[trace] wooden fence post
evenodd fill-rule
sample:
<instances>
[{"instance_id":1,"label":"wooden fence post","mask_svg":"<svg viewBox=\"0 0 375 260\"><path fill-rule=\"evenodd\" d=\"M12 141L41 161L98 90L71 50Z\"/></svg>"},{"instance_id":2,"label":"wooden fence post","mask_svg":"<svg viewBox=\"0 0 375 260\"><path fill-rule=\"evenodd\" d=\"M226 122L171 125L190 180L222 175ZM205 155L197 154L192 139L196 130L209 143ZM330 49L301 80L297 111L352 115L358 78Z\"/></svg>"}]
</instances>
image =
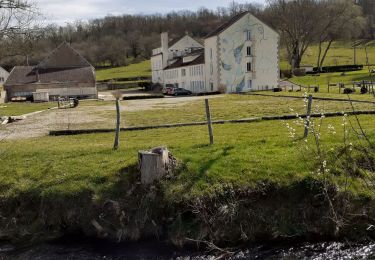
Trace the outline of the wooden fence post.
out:
<instances>
[{"instance_id":1,"label":"wooden fence post","mask_svg":"<svg viewBox=\"0 0 375 260\"><path fill-rule=\"evenodd\" d=\"M330 93L330 84L328 84L328 93Z\"/></svg>"},{"instance_id":2,"label":"wooden fence post","mask_svg":"<svg viewBox=\"0 0 375 260\"><path fill-rule=\"evenodd\" d=\"M211 115L210 110L209 103L208 99L205 99L206 114L208 126L209 135L210 139L210 144L213 145L214 143L214 139L212 125Z\"/></svg>"},{"instance_id":3,"label":"wooden fence post","mask_svg":"<svg viewBox=\"0 0 375 260\"><path fill-rule=\"evenodd\" d=\"M313 97L312 95L309 95L308 100L307 110L306 119L305 129L304 134L304 138L307 138L309 133L310 121L312 105Z\"/></svg>"},{"instance_id":4,"label":"wooden fence post","mask_svg":"<svg viewBox=\"0 0 375 260\"><path fill-rule=\"evenodd\" d=\"M120 122L121 118L120 111L120 102L119 98L116 98L116 126L115 139L113 149L116 150L119 148L119 144L120 126Z\"/></svg>"}]
</instances>

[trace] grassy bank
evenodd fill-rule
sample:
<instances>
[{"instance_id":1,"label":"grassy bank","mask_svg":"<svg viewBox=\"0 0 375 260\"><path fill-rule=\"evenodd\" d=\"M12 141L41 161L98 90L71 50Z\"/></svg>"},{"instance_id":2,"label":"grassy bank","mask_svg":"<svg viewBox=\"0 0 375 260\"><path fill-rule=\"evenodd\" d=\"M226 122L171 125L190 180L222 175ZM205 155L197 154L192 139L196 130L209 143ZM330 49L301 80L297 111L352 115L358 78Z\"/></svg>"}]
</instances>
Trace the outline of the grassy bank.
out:
<instances>
[{"instance_id":1,"label":"grassy bank","mask_svg":"<svg viewBox=\"0 0 375 260\"><path fill-rule=\"evenodd\" d=\"M0 104L0 116L18 116L26 114L49 109L55 107L57 107L57 103L49 102L51 103L12 103Z\"/></svg>"},{"instance_id":2,"label":"grassy bank","mask_svg":"<svg viewBox=\"0 0 375 260\"><path fill-rule=\"evenodd\" d=\"M327 87L329 83L332 84L343 83L350 86L347 87L352 87L353 83L354 82L371 81L375 81L375 74L370 75L368 69L365 69L360 71L346 72L344 76L340 73L326 73L318 75L308 75L300 77L294 77L290 80L296 84L305 86L312 85L320 85L323 89L323 90L327 91ZM334 89L334 87L331 88Z\"/></svg>"},{"instance_id":3,"label":"grassy bank","mask_svg":"<svg viewBox=\"0 0 375 260\"><path fill-rule=\"evenodd\" d=\"M324 181L320 175L314 173L316 167L314 158L308 153L304 154L292 141L282 121L235 125L219 125L214 127L216 145L208 146L207 127L191 127L122 133L120 150L112 151L113 134L100 134L65 137L47 137L0 143L2 172L0 176L1 238L17 241L32 241L57 237L69 231L77 231L118 240L135 239L165 235L176 243L183 243L185 238L206 239L224 243L229 239L235 243L267 238L274 239L289 236L330 236L335 234L334 224L330 221L327 201L320 197ZM136 167L138 151L165 144L181 162L178 172L153 188L140 186ZM350 214L355 214L372 204L373 190L365 184L361 176L352 176L348 179L342 174L332 174L328 180L334 189L330 190L339 206L350 193ZM326 119L322 132L322 142L329 147L341 147L343 131L341 118ZM370 139L375 141L374 116L361 116L360 120ZM328 123L337 128L336 136L329 133ZM297 127L298 136L302 134L303 128ZM363 228L357 231L362 234L366 233ZM343 235L351 234L343 229ZM367 215L374 216L370 209Z\"/></svg>"},{"instance_id":4,"label":"grassy bank","mask_svg":"<svg viewBox=\"0 0 375 260\"><path fill-rule=\"evenodd\" d=\"M327 66L345 65L354 64L354 50L352 46L354 42L347 42L339 41L333 43L332 46L327 55L324 65ZM318 45L311 45L307 50L302 60L302 65L311 65L316 66L317 62L318 52ZM357 58L356 63L366 65L366 53L364 47L361 46L357 48ZM282 49L280 55L281 61L280 65L282 69L286 69L291 68L287 61L287 54L286 49ZM367 48L369 60L370 64L375 64L375 43L371 43Z\"/></svg>"},{"instance_id":5,"label":"grassy bank","mask_svg":"<svg viewBox=\"0 0 375 260\"><path fill-rule=\"evenodd\" d=\"M150 60L146 60L148 61L144 61L137 63L128 65L128 66L114 68L108 69L97 70L96 73L96 78L98 81L109 80L114 79L115 80L118 78L128 78L147 77L151 77L151 69Z\"/></svg>"}]
</instances>

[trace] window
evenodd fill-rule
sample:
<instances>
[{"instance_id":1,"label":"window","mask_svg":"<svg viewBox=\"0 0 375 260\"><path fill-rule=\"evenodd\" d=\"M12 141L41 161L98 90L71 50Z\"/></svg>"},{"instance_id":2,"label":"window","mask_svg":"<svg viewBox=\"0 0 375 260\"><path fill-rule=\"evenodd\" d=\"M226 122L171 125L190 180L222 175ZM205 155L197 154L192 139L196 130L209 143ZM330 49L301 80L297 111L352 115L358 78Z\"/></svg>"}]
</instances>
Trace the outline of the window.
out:
<instances>
[{"instance_id":1,"label":"window","mask_svg":"<svg viewBox=\"0 0 375 260\"><path fill-rule=\"evenodd\" d=\"M213 57L213 51L211 47L210 49L210 57L211 61Z\"/></svg>"},{"instance_id":2,"label":"window","mask_svg":"<svg viewBox=\"0 0 375 260\"><path fill-rule=\"evenodd\" d=\"M214 85L211 81L210 86L212 92L214 89Z\"/></svg>"},{"instance_id":3,"label":"window","mask_svg":"<svg viewBox=\"0 0 375 260\"><path fill-rule=\"evenodd\" d=\"M251 32L252 31L249 30L245 31L245 36L247 41L250 41L251 39Z\"/></svg>"},{"instance_id":4,"label":"window","mask_svg":"<svg viewBox=\"0 0 375 260\"><path fill-rule=\"evenodd\" d=\"M248 88L251 89L252 89L252 80L249 80L248 83Z\"/></svg>"},{"instance_id":5,"label":"window","mask_svg":"<svg viewBox=\"0 0 375 260\"><path fill-rule=\"evenodd\" d=\"M210 74L213 75L213 65L211 63L210 68Z\"/></svg>"},{"instance_id":6,"label":"window","mask_svg":"<svg viewBox=\"0 0 375 260\"><path fill-rule=\"evenodd\" d=\"M247 48L247 56L251 56L251 48L249 45Z\"/></svg>"},{"instance_id":7,"label":"window","mask_svg":"<svg viewBox=\"0 0 375 260\"><path fill-rule=\"evenodd\" d=\"M250 62L248 62L247 65L247 71L250 72L252 71L252 67Z\"/></svg>"},{"instance_id":8,"label":"window","mask_svg":"<svg viewBox=\"0 0 375 260\"><path fill-rule=\"evenodd\" d=\"M182 69L181 72L181 74L183 77L186 76L186 69Z\"/></svg>"}]
</instances>

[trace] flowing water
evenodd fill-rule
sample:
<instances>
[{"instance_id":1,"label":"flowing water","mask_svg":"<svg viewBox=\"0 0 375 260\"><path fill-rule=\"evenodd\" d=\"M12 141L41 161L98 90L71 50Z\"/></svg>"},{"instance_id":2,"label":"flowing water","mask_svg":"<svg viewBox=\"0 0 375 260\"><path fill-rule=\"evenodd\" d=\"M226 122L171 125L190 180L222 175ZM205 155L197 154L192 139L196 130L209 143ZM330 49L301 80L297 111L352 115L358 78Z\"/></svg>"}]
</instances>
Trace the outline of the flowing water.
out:
<instances>
[{"instance_id":1,"label":"flowing water","mask_svg":"<svg viewBox=\"0 0 375 260\"><path fill-rule=\"evenodd\" d=\"M191 248L179 249L162 242L145 242L135 243L113 244L107 242L96 240L87 240L85 241L73 239L67 240L21 249L16 250L10 245L4 245L0 246L0 259L8 259L25 260L29 259L38 260L50 259L57 260L73 259L86 260L95 260L104 259L108 260L131 259L167 259L190 260L237 259L306 259L324 260L329 259L335 260L338 259L375 259L375 243L357 244L350 244L337 242L315 243L306 243L290 245L275 244L271 245L254 245L236 252L230 255L226 255L222 253L211 253Z\"/></svg>"}]
</instances>

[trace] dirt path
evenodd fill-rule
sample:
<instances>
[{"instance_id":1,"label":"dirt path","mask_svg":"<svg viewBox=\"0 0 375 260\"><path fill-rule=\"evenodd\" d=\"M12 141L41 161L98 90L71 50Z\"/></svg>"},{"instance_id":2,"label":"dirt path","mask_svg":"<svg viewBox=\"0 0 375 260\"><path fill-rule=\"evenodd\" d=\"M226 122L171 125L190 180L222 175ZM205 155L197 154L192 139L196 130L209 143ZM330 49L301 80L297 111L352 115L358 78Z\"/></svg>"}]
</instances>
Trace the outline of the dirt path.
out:
<instances>
[{"instance_id":1,"label":"dirt path","mask_svg":"<svg viewBox=\"0 0 375 260\"><path fill-rule=\"evenodd\" d=\"M4 126L0 126L0 140L12 140L24 138L33 138L48 135L49 131L54 130L65 130L75 128L107 128L112 127L114 123L109 125L112 121L98 114L104 111L114 111L116 107L108 102L102 103L99 100L97 105L94 104L86 105L84 101L78 108L72 109L64 109L60 110L56 109L28 115L26 119L10 124ZM122 110L132 112L156 109L171 108L178 106L182 106L187 103L205 99L206 98L219 98L224 96L222 95L216 95L218 96L200 97L181 97L173 98L169 97L160 99L134 100L126 101L122 101Z\"/></svg>"}]
</instances>

